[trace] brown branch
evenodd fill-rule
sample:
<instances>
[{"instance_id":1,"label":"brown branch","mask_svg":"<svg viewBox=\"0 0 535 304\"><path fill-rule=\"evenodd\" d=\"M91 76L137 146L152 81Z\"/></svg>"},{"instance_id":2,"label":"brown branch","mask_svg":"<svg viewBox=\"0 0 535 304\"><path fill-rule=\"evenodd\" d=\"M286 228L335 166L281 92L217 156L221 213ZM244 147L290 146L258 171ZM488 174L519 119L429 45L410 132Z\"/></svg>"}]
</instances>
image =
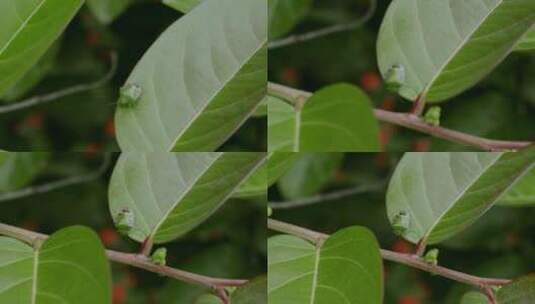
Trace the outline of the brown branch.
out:
<instances>
[{"instance_id":1,"label":"brown branch","mask_svg":"<svg viewBox=\"0 0 535 304\"><path fill-rule=\"evenodd\" d=\"M427 134L439 138L460 144L476 147L488 151L497 151L518 150L526 147L532 144L532 142L520 141L510 141L494 140L480 137L434 125L428 124L416 115L408 113L400 113L387 111L379 109L374 109L374 114L378 120L401 126ZM278 84L272 83L268 83L268 94L282 99L293 104L295 101L309 98L312 94L308 92L295 89Z\"/></svg>"},{"instance_id":2,"label":"brown branch","mask_svg":"<svg viewBox=\"0 0 535 304\"><path fill-rule=\"evenodd\" d=\"M347 23L334 25L326 27L321 29L308 32L307 33L294 35L271 42L267 45L270 50L286 46L319 38L336 33L340 32L353 30L363 25L369 21L373 16L377 8L377 0L370 0L369 8L364 16L359 20Z\"/></svg>"},{"instance_id":3,"label":"brown branch","mask_svg":"<svg viewBox=\"0 0 535 304\"><path fill-rule=\"evenodd\" d=\"M80 175L69 177L59 180L50 182L42 185L32 186L18 190L4 193L0 194L0 202L3 202L17 199L25 197L44 193L52 191L66 187L78 184L89 182L94 180L98 178L104 174L109 166L111 159L111 153L105 153L103 161L99 168L93 172L88 173Z\"/></svg>"},{"instance_id":4,"label":"brown branch","mask_svg":"<svg viewBox=\"0 0 535 304\"><path fill-rule=\"evenodd\" d=\"M106 254L109 260L115 262L131 266L142 269L188 283L205 286L217 292L227 287L244 285L248 282L247 280L215 278L197 274L174 268L167 266L161 266L154 263L146 256L135 253L126 253L110 250L106 250ZM47 239L47 235L0 223L0 235L4 235L16 239L20 240L32 246Z\"/></svg>"},{"instance_id":5,"label":"brown branch","mask_svg":"<svg viewBox=\"0 0 535 304\"><path fill-rule=\"evenodd\" d=\"M42 95L35 96L22 101L11 104L0 106L0 114L8 113L24 109L57 100L63 97L95 89L110 81L114 76L117 69L117 54L113 51L110 56L111 56L110 70L103 77L93 82L80 84L65 88L58 91Z\"/></svg>"},{"instance_id":6,"label":"brown branch","mask_svg":"<svg viewBox=\"0 0 535 304\"><path fill-rule=\"evenodd\" d=\"M490 286L500 286L508 284L512 281L507 279L486 278L475 276L454 270L441 266L431 264L426 262L419 256L411 254L404 254L382 249L381 248L380 252L383 259L406 265L411 267L441 276L453 280L480 288L484 290ZM268 219L268 228L280 232L297 236L315 243L324 241L329 235L318 232L294 225L272 219Z\"/></svg>"}]
</instances>

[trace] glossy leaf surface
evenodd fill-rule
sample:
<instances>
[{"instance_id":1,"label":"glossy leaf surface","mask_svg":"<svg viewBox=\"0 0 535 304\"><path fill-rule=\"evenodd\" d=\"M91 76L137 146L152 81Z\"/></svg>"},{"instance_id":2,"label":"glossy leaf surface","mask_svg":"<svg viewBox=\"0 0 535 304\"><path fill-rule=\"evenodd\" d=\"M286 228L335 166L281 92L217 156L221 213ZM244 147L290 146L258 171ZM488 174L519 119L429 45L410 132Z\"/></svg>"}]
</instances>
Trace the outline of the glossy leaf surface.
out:
<instances>
[{"instance_id":1,"label":"glossy leaf surface","mask_svg":"<svg viewBox=\"0 0 535 304\"><path fill-rule=\"evenodd\" d=\"M267 80L267 8L263 1L235 0L207 0L181 18L167 29L148 50L139 62L126 82L125 87L134 86L139 88L140 96L133 107L118 107L115 118L119 145L123 151L214 151L230 137L254 111L265 95Z\"/></svg>"},{"instance_id":2,"label":"glossy leaf surface","mask_svg":"<svg viewBox=\"0 0 535 304\"><path fill-rule=\"evenodd\" d=\"M15 239L0 237L0 297L0 303L42 304L57 303L78 303L82 304L111 303L111 276L108 263L104 249L97 235L86 227L69 227L57 232L44 242L37 251L30 246Z\"/></svg>"},{"instance_id":3,"label":"glossy leaf surface","mask_svg":"<svg viewBox=\"0 0 535 304\"><path fill-rule=\"evenodd\" d=\"M414 101L418 95L423 94L428 101L435 102L446 100L462 92L476 84L497 66L514 48L520 39L528 32L535 22L535 2L528 0L396 0L391 2L382 24L378 40L378 59L381 72L385 78L394 65L404 68L405 78L399 92L403 97Z\"/></svg>"},{"instance_id":4,"label":"glossy leaf surface","mask_svg":"<svg viewBox=\"0 0 535 304\"><path fill-rule=\"evenodd\" d=\"M74 16L83 3L83 0L2 0L0 4L0 11L3 15L0 19L0 97L4 94L23 77L26 72L35 64L59 36Z\"/></svg>"},{"instance_id":5,"label":"glossy leaf surface","mask_svg":"<svg viewBox=\"0 0 535 304\"><path fill-rule=\"evenodd\" d=\"M134 224L128 235L132 238L140 242L148 238L157 243L168 242L184 234L205 220L218 209L265 159L264 153L235 152L231 153L186 153L143 153L129 152L121 155L114 170L111 180L109 190L110 210L113 217L116 221L124 210L134 213Z\"/></svg>"},{"instance_id":6,"label":"glossy leaf surface","mask_svg":"<svg viewBox=\"0 0 535 304\"><path fill-rule=\"evenodd\" d=\"M317 92L305 102L301 110L297 110L288 104L278 100L268 103L268 151L276 151L311 152L315 151L330 152L349 152L380 151L378 123L373 113L370 100L359 88L344 83L327 87Z\"/></svg>"},{"instance_id":7,"label":"glossy leaf surface","mask_svg":"<svg viewBox=\"0 0 535 304\"><path fill-rule=\"evenodd\" d=\"M366 304L382 304L383 291L382 262L377 241L372 233L364 227L350 227L340 230L331 236L320 246L315 246L306 241L293 236L285 235L272 236L268 241L268 303L273 304L306 304L311 303L318 304L337 303Z\"/></svg>"},{"instance_id":8,"label":"glossy leaf surface","mask_svg":"<svg viewBox=\"0 0 535 304\"><path fill-rule=\"evenodd\" d=\"M474 222L496 203L503 194L524 174L529 171L535 162L535 146L513 153L488 153L484 152L448 153L406 153L398 164L389 184L386 198L388 217L391 223L395 225L401 213L408 217L408 224L406 228L401 234L404 238L414 243L424 240L429 244L437 243L458 233Z\"/></svg>"}]
</instances>

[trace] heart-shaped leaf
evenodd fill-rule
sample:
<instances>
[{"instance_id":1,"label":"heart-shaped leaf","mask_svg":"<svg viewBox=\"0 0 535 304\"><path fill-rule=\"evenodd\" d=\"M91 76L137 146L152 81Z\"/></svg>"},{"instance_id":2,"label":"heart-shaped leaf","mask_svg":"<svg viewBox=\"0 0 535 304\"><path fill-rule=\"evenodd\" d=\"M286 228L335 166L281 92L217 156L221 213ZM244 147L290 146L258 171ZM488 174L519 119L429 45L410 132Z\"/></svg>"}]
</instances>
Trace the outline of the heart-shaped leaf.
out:
<instances>
[{"instance_id":1,"label":"heart-shaped leaf","mask_svg":"<svg viewBox=\"0 0 535 304\"><path fill-rule=\"evenodd\" d=\"M286 0L268 0L269 18L269 39L274 39L284 35L292 29L307 13L312 4L312 0L294 0L290 1Z\"/></svg>"},{"instance_id":2,"label":"heart-shaped leaf","mask_svg":"<svg viewBox=\"0 0 535 304\"><path fill-rule=\"evenodd\" d=\"M22 187L31 182L31 181L43 168L46 165L46 161L48 157L48 153L42 152L2 152L2 156L0 156L0 193L15 190Z\"/></svg>"},{"instance_id":3,"label":"heart-shaped leaf","mask_svg":"<svg viewBox=\"0 0 535 304\"><path fill-rule=\"evenodd\" d=\"M295 161L290 169L279 179L278 188L286 199L294 199L306 197L316 194L331 180L342 163L344 155L343 153L297 153L299 158Z\"/></svg>"},{"instance_id":4,"label":"heart-shaped leaf","mask_svg":"<svg viewBox=\"0 0 535 304\"><path fill-rule=\"evenodd\" d=\"M397 166L389 185L386 198L388 217L395 230L406 239L414 243L422 241L428 244L438 243L458 233L473 223L498 201L501 196L524 174L535 164L535 145L518 152L498 153L475 152L459 153L406 153Z\"/></svg>"},{"instance_id":5,"label":"heart-shaped leaf","mask_svg":"<svg viewBox=\"0 0 535 304\"><path fill-rule=\"evenodd\" d=\"M518 51L530 51L535 50L535 28L532 28L521 40L514 50Z\"/></svg>"},{"instance_id":6,"label":"heart-shaped leaf","mask_svg":"<svg viewBox=\"0 0 535 304\"><path fill-rule=\"evenodd\" d=\"M153 242L158 243L168 242L184 234L205 220L218 209L265 159L265 153L232 152L224 153L199 152L195 153L147 153L130 152L121 154L111 178L109 191L110 211L117 225L124 224L120 221L126 211L131 215L129 236L133 239L142 242L148 239Z\"/></svg>"},{"instance_id":7,"label":"heart-shaped leaf","mask_svg":"<svg viewBox=\"0 0 535 304\"><path fill-rule=\"evenodd\" d=\"M108 24L115 20L119 15L125 11L132 2L132 0L112 0L114 1L106 0L88 0L87 2L88 6L99 21L105 24Z\"/></svg>"},{"instance_id":8,"label":"heart-shaped leaf","mask_svg":"<svg viewBox=\"0 0 535 304\"><path fill-rule=\"evenodd\" d=\"M381 72L386 79L390 80L397 69L401 74L399 93L406 98L414 101L419 94L423 95L427 101L436 102L451 98L476 84L497 66L514 48L518 42L535 23L535 2L528 0L475 0L471 1L459 0L393 0L383 20L378 39L378 59Z\"/></svg>"},{"instance_id":9,"label":"heart-shaped leaf","mask_svg":"<svg viewBox=\"0 0 535 304\"><path fill-rule=\"evenodd\" d=\"M243 197L267 195L267 188L274 184L291 166L299 154L288 152L270 152L267 156L267 161L251 176L244 182L238 191L233 195L236 197Z\"/></svg>"},{"instance_id":10,"label":"heart-shaped leaf","mask_svg":"<svg viewBox=\"0 0 535 304\"><path fill-rule=\"evenodd\" d=\"M382 303L383 294L382 260L380 255L378 243L374 236L368 229L361 227L350 227L341 230L329 237L323 244L315 246L306 241L293 236L285 235L272 236L268 241L268 296L270 304L289 303L327 303L378 304Z\"/></svg>"},{"instance_id":11,"label":"heart-shaped leaf","mask_svg":"<svg viewBox=\"0 0 535 304\"><path fill-rule=\"evenodd\" d=\"M163 0L162 2L167 5L181 12L186 13L190 11L196 6L200 4L202 0Z\"/></svg>"},{"instance_id":12,"label":"heart-shaped leaf","mask_svg":"<svg viewBox=\"0 0 535 304\"><path fill-rule=\"evenodd\" d=\"M346 84L337 84L325 88L317 92L305 102L301 109L296 109L288 104L278 100L268 103L268 151L293 151L351 152L380 151L378 123L373 113L370 100L359 88Z\"/></svg>"},{"instance_id":13,"label":"heart-shaped leaf","mask_svg":"<svg viewBox=\"0 0 535 304\"><path fill-rule=\"evenodd\" d=\"M513 187L504 194L499 200L498 205L507 206L531 206L535 205L535 169L533 169L522 177L519 181L515 183Z\"/></svg>"},{"instance_id":14,"label":"heart-shaped leaf","mask_svg":"<svg viewBox=\"0 0 535 304\"><path fill-rule=\"evenodd\" d=\"M514 281L510 284L506 285L498 290L497 294L498 304L529 304L535 302L535 275L528 275Z\"/></svg>"},{"instance_id":15,"label":"heart-shaped leaf","mask_svg":"<svg viewBox=\"0 0 535 304\"><path fill-rule=\"evenodd\" d=\"M230 137L254 111L265 95L267 83L267 7L263 1L238 0L207 0L169 27L144 55L126 82L116 114L117 137L121 150L152 151L214 151Z\"/></svg>"},{"instance_id":16,"label":"heart-shaped leaf","mask_svg":"<svg viewBox=\"0 0 535 304\"><path fill-rule=\"evenodd\" d=\"M0 4L2 15L0 22L1 31L0 36L0 96L2 96L23 77L26 72L34 65L59 36L84 2L83 0L2 0Z\"/></svg>"},{"instance_id":17,"label":"heart-shaped leaf","mask_svg":"<svg viewBox=\"0 0 535 304\"><path fill-rule=\"evenodd\" d=\"M111 303L111 276L109 266L104 249L97 235L88 228L75 226L63 229L53 234L37 250L15 239L0 237L0 299L0 303L77 303L82 304Z\"/></svg>"}]
</instances>

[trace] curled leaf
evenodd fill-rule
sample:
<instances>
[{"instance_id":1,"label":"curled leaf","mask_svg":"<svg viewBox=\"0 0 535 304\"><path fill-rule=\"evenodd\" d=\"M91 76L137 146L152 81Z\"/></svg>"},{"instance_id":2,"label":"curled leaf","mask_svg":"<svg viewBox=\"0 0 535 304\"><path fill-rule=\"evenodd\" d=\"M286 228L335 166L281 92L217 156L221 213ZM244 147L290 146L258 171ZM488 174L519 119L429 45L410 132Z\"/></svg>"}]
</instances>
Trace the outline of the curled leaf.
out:
<instances>
[{"instance_id":1,"label":"curled leaf","mask_svg":"<svg viewBox=\"0 0 535 304\"><path fill-rule=\"evenodd\" d=\"M401 65L393 65L387 72L385 77L385 81L386 87L389 91L396 92L401 88L405 82L405 70L403 66Z\"/></svg>"},{"instance_id":2,"label":"curled leaf","mask_svg":"<svg viewBox=\"0 0 535 304\"><path fill-rule=\"evenodd\" d=\"M437 106L433 106L428 110L424 116L424 121L429 124L436 126L439 126L440 124L441 108Z\"/></svg>"},{"instance_id":3,"label":"curled leaf","mask_svg":"<svg viewBox=\"0 0 535 304\"><path fill-rule=\"evenodd\" d=\"M165 266L166 264L167 253L167 249L164 247L160 247L162 248L158 248L152 255L151 258L152 262L156 264L161 266Z\"/></svg>"},{"instance_id":4,"label":"curled leaf","mask_svg":"<svg viewBox=\"0 0 535 304\"><path fill-rule=\"evenodd\" d=\"M435 248L430 250L429 250L424 257L424 261L427 263L434 265L436 265L438 264L438 260L439 250Z\"/></svg>"},{"instance_id":5,"label":"curled leaf","mask_svg":"<svg viewBox=\"0 0 535 304\"><path fill-rule=\"evenodd\" d=\"M121 234L125 234L126 236L130 232L134 225L135 221L135 216L133 212L129 209L126 208L122 210L117 214L116 223L116 227Z\"/></svg>"},{"instance_id":6,"label":"curled leaf","mask_svg":"<svg viewBox=\"0 0 535 304\"><path fill-rule=\"evenodd\" d=\"M410 225L410 216L407 212L403 211L400 211L394 218L392 222L392 224L393 230L396 235L402 235L406 232Z\"/></svg>"},{"instance_id":7,"label":"curled leaf","mask_svg":"<svg viewBox=\"0 0 535 304\"><path fill-rule=\"evenodd\" d=\"M126 108L131 108L136 106L142 96L142 89L139 85L133 84L127 84L120 89L120 96L118 101L118 105L121 107Z\"/></svg>"}]
</instances>

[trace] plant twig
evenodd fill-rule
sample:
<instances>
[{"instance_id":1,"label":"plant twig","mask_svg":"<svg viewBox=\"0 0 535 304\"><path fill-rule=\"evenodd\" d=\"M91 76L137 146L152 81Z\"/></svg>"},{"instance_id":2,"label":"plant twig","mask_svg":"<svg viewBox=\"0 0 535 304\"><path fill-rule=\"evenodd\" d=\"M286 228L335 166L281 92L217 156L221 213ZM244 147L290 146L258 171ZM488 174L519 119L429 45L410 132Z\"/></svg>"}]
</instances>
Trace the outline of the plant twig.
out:
<instances>
[{"instance_id":1,"label":"plant twig","mask_svg":"<svg viewBox=\"0 0 535 304\"><path fill-rule=\"evenodd\" d=\"M480 277L471 275L444 267L427 263L419 256L411 254L404 254L382 249L381 248L380 252L383 259L406 265L420 270L439 275L443 277L480 288L484 290L490 286L500 286L508 284L512 281L507 279L488 278ZM315 243L318 241L324 241L328 236L328 235L301 227L272 219L268 219L268 228L272 230L297 236Z\"/></svg>"},{"instance_id":2,"label":"plant twig","mask_svg":"<svg viewBox=\"0 0 535 304\"><path fill-rule=\"evenodd\" d=\"M109 71L100 79L93 82L80 84L65 88L58 91L42 95L35 96L28 99L11 104L0 106L0 114L12 112L54 101L66 96L92 90L97 88L103 85L112 79L116 72L118 61L116 52L112 52L110 55L111 62Z\"/></svg>"},{"instance_id":3,"label":"plant twig","mask_svg":"<svg viewBox=\"0 0 535 304\"><path fill-rule=\"evenodd\" d=\"M282 39L271 42L268 45L268 49L272 50L278 48L319 38L336 33L345 31L349 31L357 28L363 25L369 21L373 16L377 8L377 0L370 0L369 8L364 16L360 19L352 22L341 24L333 25L328 27L313 31L302 34L293 35Z\"/></svg>"},{"instance_id":4,"label":"plant twig","mask_svg":"<svg viewBox=\"0 0 535 304\"><path fill-rule=\"evenodd\" d=\"M329 201L335 200L361 193L381 189L385 184L381 183L374 185L367 185L347 188L327 193L324 193L309 197L290 201L282 202L269 202L269 207L273 209L287 209L301 207L319 203Z\"/></svg>"},{"instance_id":5,"label":"plant twig","mask_svg":"<svg viewBox=\"0 0 535 304\"><path fill-rule=\"evenodd\" d=\"M131 266L142 269L188 283L205 286L215 291L219 291L225 287L234 286L240 286L246 284L248 280L216 278L205 276L166 266L157 265L145 256L133 253L126 253L110 250L106 250L106 254L109 260L115 262ZM3 235L20 240L33 246L36 242L41 242L47 239L47 235L0 223L0 235Z\"/></svg>"},{"instance_id":6,"label":"plant twig","mask_svg":"<svg viewBox=\"0 0 535 304\"><path fill-rule=\"evenodd\" d=\"M40 194L56 190L62 188L78 184L89 182L94 180L98 178L105 173L110 163L112 158L110 153L104 154L104 159L102 163L97 170L92 172L80 175L69 177L55 181L40 185L32 186L18 190L4 193L0 194L0 202L4 202L38 194Z\"/></svg>"},{"instance_id":7,"label":"plant twig","mask_svg":"<svg viewBox=\"0 0 535 304\"><path fill-rule=\"evenodd\" d=\"M410 113L400 113L387 111L379 109L374 109L374 114L378 120L401 126L424 133L428 134L435 137L461 144L476 147L488 151L497 151L518 150L526 147L532 144L532 142L522 141L510 141L494 140L476 136L438 126L435 126L427 123L418 116ZM284 86L279 84L268 83L268 94L282 99L292 104L295 100L303 100L313 95L309 92L303 91Z\"/></svg>"}]
</instances>

